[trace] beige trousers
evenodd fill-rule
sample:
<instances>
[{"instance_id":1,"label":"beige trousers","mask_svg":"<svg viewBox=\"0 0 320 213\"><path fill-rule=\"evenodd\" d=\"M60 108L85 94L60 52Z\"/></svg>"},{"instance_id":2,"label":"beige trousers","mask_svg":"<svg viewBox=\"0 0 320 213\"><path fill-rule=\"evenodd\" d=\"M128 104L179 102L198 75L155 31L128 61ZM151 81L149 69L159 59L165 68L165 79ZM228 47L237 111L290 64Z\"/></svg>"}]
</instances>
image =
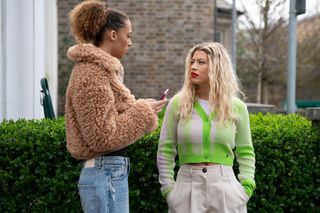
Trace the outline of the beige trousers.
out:
<instances>
[{"instance_id":1,"label":"beige trousers","mask_svg":"<svg viewBox=\"0 0 320 213\"><path fill-rule=\"evenodd\" d=\"M242 186L235 177L233 170L231 166L216 165L210 166L200 166L182 165L179 170L176 182L172 191L167 195L167 201L169 209L169 213L247 213L246 204L249 199Z\"/></svg>"}]
</instances>

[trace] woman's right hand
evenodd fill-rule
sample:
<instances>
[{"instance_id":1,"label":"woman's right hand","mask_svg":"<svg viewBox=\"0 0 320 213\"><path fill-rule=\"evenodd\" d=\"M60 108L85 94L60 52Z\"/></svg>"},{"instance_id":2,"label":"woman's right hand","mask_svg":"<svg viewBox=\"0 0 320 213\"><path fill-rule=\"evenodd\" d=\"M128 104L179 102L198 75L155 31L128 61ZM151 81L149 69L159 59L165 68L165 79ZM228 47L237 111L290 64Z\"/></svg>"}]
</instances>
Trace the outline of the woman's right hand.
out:
<instances>
[{"instance_id":1,"label":"woman's right hand","mask_svg":"<svg viewBox=\"0 0 320 213\"><path fill-rule=\"evenodd\" d=\"M150 99L146 99L146 100L154 111L156 113L157 113L161 112L163 107L165 104L167 100L167 98L165 98L161 100Z\"/></svg>"}]
</instances>

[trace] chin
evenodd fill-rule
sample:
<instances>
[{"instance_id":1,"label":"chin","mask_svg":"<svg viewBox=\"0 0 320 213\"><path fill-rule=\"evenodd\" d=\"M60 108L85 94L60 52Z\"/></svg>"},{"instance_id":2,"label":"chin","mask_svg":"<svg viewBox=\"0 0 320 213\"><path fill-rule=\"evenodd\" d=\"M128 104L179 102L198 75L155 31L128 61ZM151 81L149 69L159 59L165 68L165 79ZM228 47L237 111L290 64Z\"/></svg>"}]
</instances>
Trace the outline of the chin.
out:
<instances>
[{"instance_id":1,"label":"chin","mask_svg":"<svg viewBox=\"0 0 320 213\"><path fill-rule=\"evenodd\" d=\"M120 59L124 57L123 56L126 54L124 54L116 56L116 58Z\"/></svg>"},{"instance_id":2,"label":"chin","mask_svg":"<svg viewBox=\"0 0 320 213\"><path fill-rule=\"evenodd\" d=\"M198 84L198 82L196 80L192 79L189 81L193 84Z\"/></svg>"},{"instance_id":3,"label":"chin","mask_svg":"<svg viewBox=\"0 0 320 213\"><path fill-rule=\"evenodd\" d=\"M124 57L124 56L128 54L126 53L121 53L123 54L119 55L119 59Z\"/></svg>"}]
</instances>

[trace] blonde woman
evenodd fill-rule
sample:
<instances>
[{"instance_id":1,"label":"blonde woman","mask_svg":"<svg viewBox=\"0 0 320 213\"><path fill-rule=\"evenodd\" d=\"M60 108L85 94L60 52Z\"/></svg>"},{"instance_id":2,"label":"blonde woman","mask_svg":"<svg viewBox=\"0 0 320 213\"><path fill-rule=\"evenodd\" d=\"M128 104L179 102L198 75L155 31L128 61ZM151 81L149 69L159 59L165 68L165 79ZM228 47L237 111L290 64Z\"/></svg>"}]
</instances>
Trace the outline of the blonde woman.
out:
<instances>
[{"instance_id":1,"label":"blonde woman","mask_svg":"<svg viewBox=\"0 0 320 213\"><path fill-rule=\"evenodd\" d=\"M254 176L255 172L255 156L251 138L249 119L247 108L244 102L237 98L237 94L241 93L226 49L220 43L203 43L193 47L189 52L186 61L185 81L182 90L171 99L167 107L161 131L157 157L157 163L162 194L167 200L169 211L173 213L246 212L246 205L255 188ZM175 158L178 154L179 160L179 170L175 181L174 177ZM232 168L235 157L239 165L239 173L237 179Z\"/></svg>"}]
</instances>

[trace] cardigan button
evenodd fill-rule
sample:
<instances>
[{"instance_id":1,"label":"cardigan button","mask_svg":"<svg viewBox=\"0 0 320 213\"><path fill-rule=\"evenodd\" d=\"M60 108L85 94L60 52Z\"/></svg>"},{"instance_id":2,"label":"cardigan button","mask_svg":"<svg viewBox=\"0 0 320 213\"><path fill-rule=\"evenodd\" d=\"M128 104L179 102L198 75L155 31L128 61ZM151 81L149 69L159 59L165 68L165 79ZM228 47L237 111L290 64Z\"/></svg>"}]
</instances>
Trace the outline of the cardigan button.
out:
<instances>
[{"instance_id":1,"label":"cardigan button","mask_svg":"<svg viewBox=\"0 0 320 213\"><path fill-rule=\"evenodd\" d=\"M204 173L208 172L207 171L207 168L203 168L202 171Z\"/></svg>"}]
</instances>

